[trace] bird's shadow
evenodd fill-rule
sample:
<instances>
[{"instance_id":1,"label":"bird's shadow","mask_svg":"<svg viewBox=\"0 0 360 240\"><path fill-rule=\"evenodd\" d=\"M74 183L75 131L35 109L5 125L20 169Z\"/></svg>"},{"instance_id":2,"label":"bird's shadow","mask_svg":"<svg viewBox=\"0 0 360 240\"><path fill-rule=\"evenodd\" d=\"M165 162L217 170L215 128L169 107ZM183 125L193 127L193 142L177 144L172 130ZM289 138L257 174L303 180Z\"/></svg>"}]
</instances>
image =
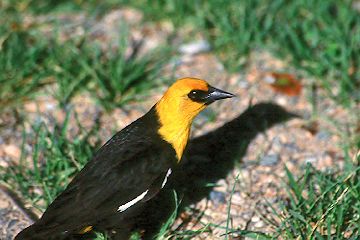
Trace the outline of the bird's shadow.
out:
<instances>
[{"instance_id":1,"label":"bird's shadow","mask_svg":"<svg viewBox=\"0 0 360 240\"><path fill-rule=\"evenodd\" d=\"M273 103L260 103L250 107L237 117L219 128L202 136L192 139L189 143L182 161L176 169L174 169L167 185L159 195L148 201L145 210L135 222L137 222L136 228L143 230L145 239L153 239L158 232L161 226L170 216L174 212L175 206L173 196L173 190L181 197L180 212L187 206L207 197L212 190L208 183L216 183L219 179L223 179L234 169L235 164L239 163L245 154L250 142L260 133L265 131L274 125L278 123L284 122L298 116Z\"/></svg>"}]
</instances>

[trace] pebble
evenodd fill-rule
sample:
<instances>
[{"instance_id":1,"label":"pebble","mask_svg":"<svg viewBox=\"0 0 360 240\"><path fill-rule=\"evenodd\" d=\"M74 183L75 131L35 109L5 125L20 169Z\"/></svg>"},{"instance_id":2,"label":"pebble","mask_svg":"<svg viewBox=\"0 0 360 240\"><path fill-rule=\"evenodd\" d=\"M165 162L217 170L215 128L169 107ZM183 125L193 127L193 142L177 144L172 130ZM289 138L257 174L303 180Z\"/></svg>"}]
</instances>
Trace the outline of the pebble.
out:
<instances>
[{"instance_id":1,"label":"pebble","mask_svg":"<svg viewBox=\"0 0 360 240\"><path fill-rule=\"evenodd\" d=\"M9 145L5 145L4 144L3 149L6 155L8 155L10 158L15 159L19 159L21 154L21 151L19 147L13 144L7 144Z\"/></svg>"},{"instance_id":2,"label":"pebble","mask_svg":"<svg viewBox=\"0 0 360 240\"><path fill-rule=\"evenodd\" d=\"M317 158L313 156L312 157L308 157L305 159L305 163L308 164L308 163L313 164L317 162Z\"/></svg>"},{"instance_id":3,"label":"pebble","mask_svg":"<svg viewBox=\"0 0 360 240\"><path fill-rule=\"evenodd\" d=\"M238 86L243 89L246 89L250 87L250 86L249 82L242 80L241 79L238 83Z\"/></svg>"},{"instance_id":4,"label":"pebble","mask_svg":"<svg viewBox=\"0 0 360 240\"><path fill-rule=\"evenodd\" d=\"M272 75L268 74L262 79L267 83L270 84L274 84L276 80Z\"/></svg>"},{"instance_id":5,"label":"pebble","mask_svg":"<svg viewBox=\"0 0 360 240\"><path fill-rule=\"evenodd\" d=\"M266 166L272 166L276 165L279 161L280 157L279 158L279 154L269 154L271 155L267 155L263 156L260 162L261 165Z\"/></svg>"},{"instance_id":6,"label":"pebble","mask_svg":"<svg viewBox=\"0 0 360 240\"><path fill-rule=\"evenodd\" d=\"M263 221L259 221L255 223L254 227L259 228L261 228L265 226L265 223Z\"/></svg>"},{"instance_id":7,"label":"pebble","mask_svg":"<svg viewBox=\"0 0 360 240\"><path fill-rule=\"evenodd\" d=\"M241 196L239 192L235 192L232 196L232 200L231 198L232 204L243 205L245 202L244 198Z\"/></svg>"},{"instance_id":8,"label":"pebble","mask_svg":"<svg viewBox=\"0 0 360 240\"><path fill-rule=\"evenodd\" d=\"M211 191L209 196L211 201L213 201L215 206L216 205L217 205L226 203L226 199L225 194L224 192L212 191Z\"/></svg>"},{"instance_id":9,"label":"pebble","mask_svg":"<svg viewBox=\"0 0 360 240\"><path fill-rule=\"evenodd\" d=\"M4 191L0 188L0 239L4 240L13 239L19 231L27 226L32 222L29 218L15 203L8 194L8 193Z\"/></svg>"},{"instance_id":10,"label":"pebble","mask_svg":"<svg viewBox=\"0 0 360 240\"><path fill-rule=\"evenodd\" d=\"M254 215L251 219L252 222L256 223L260 221L260 217L255 215L255 217Z\"/></svg>"},{"instance_id":11,"label":"pebble","mask_svg":"<svg viewBox=\"0 0 360 240\"><path fill-rule=\"evenodd\" d=\"M316 135L317 139L322 140L320 141L325 141L329 140L331 136L330 132L329 132L325 130L320 130Z\"/></svg>"},{"instance_id":12,"label":"pebble","mask_svg":"<svg viewBox=\"0 0 360 240\"><path fill-rule=\"evenodd\" d=\"M208 42L204 40L199 40L201 41L196 41L181 45L178 50L181 54L195 55L196 54L204 52L207 52L211 50L211 46L210 46L209 42Z\"/></svg>"},{"instance_id":13,"label":"pebble","mask_svg":"<svg viewBox=\"0 0 360 240\"><path fill-rule=\"evenodd\" d=\"M295 144L297 143L284 143L283 146L283 148L291 152L294 152L295 153L299 151L299 147Z\"/></svg>"},{"instance_id":14,"label":"pebble","mask_svg":"<svg viewBox=\"0 0 360 240\"><path fill-rule=\"evenodd\" d=\"M47 111L54 111L56 108L56 104L52 102L47 102L49 103L45 103L45 107Z\"/></svg>"},{"instance_id":15,"label":"pebble","mask_svg":"<svg viewBox=\"0 0 360 240\"><path fill-rule=\"evenodd\" d=\"M289 101L287 97L283 96L277 96L275 99L276 103L282 106L287 106L288 102Z\"/></svg>"}]
</instances>

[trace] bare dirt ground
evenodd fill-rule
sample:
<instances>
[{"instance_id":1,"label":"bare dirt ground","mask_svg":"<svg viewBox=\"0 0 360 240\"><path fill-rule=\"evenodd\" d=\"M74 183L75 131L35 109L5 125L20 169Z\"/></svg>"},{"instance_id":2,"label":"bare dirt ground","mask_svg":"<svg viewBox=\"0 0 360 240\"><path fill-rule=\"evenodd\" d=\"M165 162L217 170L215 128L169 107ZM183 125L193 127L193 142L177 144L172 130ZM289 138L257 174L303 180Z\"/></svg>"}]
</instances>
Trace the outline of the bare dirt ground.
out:
<instances>
[{"instance_id":1,"label":"bare dirt ground","mask_svg":"<svg viewBox=\"0 0 360 240\"><path fill-rule=\"evenodd\" d=\"M238 162L225 178L219 179L209 196L189 206L198 210L202 218L180 225L184 219L179 218L173 228L196 230L207 226L207 231L193 239L222 239L225 229L206 225L210 223L226 226L228 220L229 227L233 228L271 232L272 227L267 220L277 221L268 204L277 204L285 195L285 164L293 174L300 173L306 164L312 164L315 168L325 171L336 171L342 168L344 157L340 148L342 131L351 126L352 120L347 112L327 98L321 88L314 88L308 85L312 80L289 66L286 62L275 58L265 51L255 51L248 60L247 66L236 74L228 73L213 52L199 48L186 53L178 53L177 57L171 60L162 74L178 78L189 76L205 79L211 84L237 94L237 98L212 105L197 118L193 126L192 138L210 132L237 117L250 106L265 102L270 102L301 116L276 125L257 135L246 148L245 154L239 157ZM144 39L144 52L165 43L167 38L172 34L172 45L177 49L187 41L181 37L195 32L193 29L181 29L176 32L170 22L154 23L142 22L142 14L132 9L124 9L111 11L101 19L91 21L86 15L70 16L65 15L53 16L64 22L64 31L61 36L65 39L76 34L89 34L89 37L106 44L112 41L116 42L117 25L125 21L130 27L130 32L134 39ZM72 104L84 127L90 129L96 116L100 116L102 137L105 142L114 130L114 122L117 129L121 129L147 111L157 100L165 87L151 91L151 96L145 102L131 103L122 109L117 109L111 113L104 113L88 95L82 94L73 99ZM1 125L5 126L0 129L0 164L5 167L11 162L17 162L21 153L21 128L12 112L5 112L0 117ZM10 239L19 231L32 221L17 205L7 193L0 190L0 239ZM64 119L64 113L56 109L56 100L51 97L46 90L33 101L25 103L22 108L30 122L40 118L51 125L54 118L60 120ZM303 85L301 94L297 96L290 96L274 91L266 79L271 72L290 72L298 78ZM44 33L52 31L48 15L37 20L29 16L29 24L34 21L41 22ZM317 111L317 117L313 119L314 107ZM29 151L31 151L32 142L27 142ZM26 126L26 131L31 131L30 127ZM230 199L231 208L228 214ZM183 214L190 214L195 217L193 212ZM74 121L72 127L76 128ZM84 28L90 26L90 30ZM199 40L203 40L199 34ZM25 206L30 207L28 202Z\"/></svg>"}]
</instances>

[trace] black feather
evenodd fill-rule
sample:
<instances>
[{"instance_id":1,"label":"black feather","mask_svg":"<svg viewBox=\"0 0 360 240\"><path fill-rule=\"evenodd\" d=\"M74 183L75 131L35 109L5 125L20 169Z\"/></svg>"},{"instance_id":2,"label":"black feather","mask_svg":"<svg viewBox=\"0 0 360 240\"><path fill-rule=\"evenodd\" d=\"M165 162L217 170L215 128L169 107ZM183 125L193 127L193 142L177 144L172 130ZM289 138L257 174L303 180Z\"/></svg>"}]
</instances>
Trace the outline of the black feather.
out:
<instances>
[{"instance_id":1,"label":"black feather","mask_svg":"<svg viewBox=\"0 0 360 240\"><path fill-rule=\"evenodd\" d=\"M118 212L118 207L132 200L145 191L150 189L152 195L161 189L161 184L159 179L164 177L169 168L173 167L177 161L175 151L170 144L163 140L157 132L160 126L154 106L148 113L117 133L97 151L95 155L75 177L64 191L53 201L39 220L31 226L21 232L15 239L67 239L74 234L78 233L87 226L99 227L103 229L110 228L114 225L119 226L127 226L131 223L131 219L139 213L143 203L139 202L123 212Z\"/></svg>"}]
</instances>

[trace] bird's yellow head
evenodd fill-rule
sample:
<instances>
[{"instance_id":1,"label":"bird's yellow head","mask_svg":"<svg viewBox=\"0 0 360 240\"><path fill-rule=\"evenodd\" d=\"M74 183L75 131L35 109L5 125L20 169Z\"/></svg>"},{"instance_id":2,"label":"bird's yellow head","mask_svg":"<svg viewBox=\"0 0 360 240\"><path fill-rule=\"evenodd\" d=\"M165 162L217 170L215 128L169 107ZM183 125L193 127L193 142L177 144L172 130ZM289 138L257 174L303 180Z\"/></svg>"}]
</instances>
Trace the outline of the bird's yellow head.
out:
<instances>
[{"instance_id":1,"label":"bird's yellow head","mask_svg":"<svg viewBox=\"0 0 360 240\"><path fill-rule=\"evenodd\" d=\"M159 131L158 131L162 138L171 144L175 150L179 161L185 148L190 134L191 124L196 115L206 108L206 106L219 99L230 98L234 96L233 94L215 88L211 86L204 80L193 78L184 78L178 80L168 89L160 100L156 105L156 111L161 125Z\"/></svg>"}]
</instances>

